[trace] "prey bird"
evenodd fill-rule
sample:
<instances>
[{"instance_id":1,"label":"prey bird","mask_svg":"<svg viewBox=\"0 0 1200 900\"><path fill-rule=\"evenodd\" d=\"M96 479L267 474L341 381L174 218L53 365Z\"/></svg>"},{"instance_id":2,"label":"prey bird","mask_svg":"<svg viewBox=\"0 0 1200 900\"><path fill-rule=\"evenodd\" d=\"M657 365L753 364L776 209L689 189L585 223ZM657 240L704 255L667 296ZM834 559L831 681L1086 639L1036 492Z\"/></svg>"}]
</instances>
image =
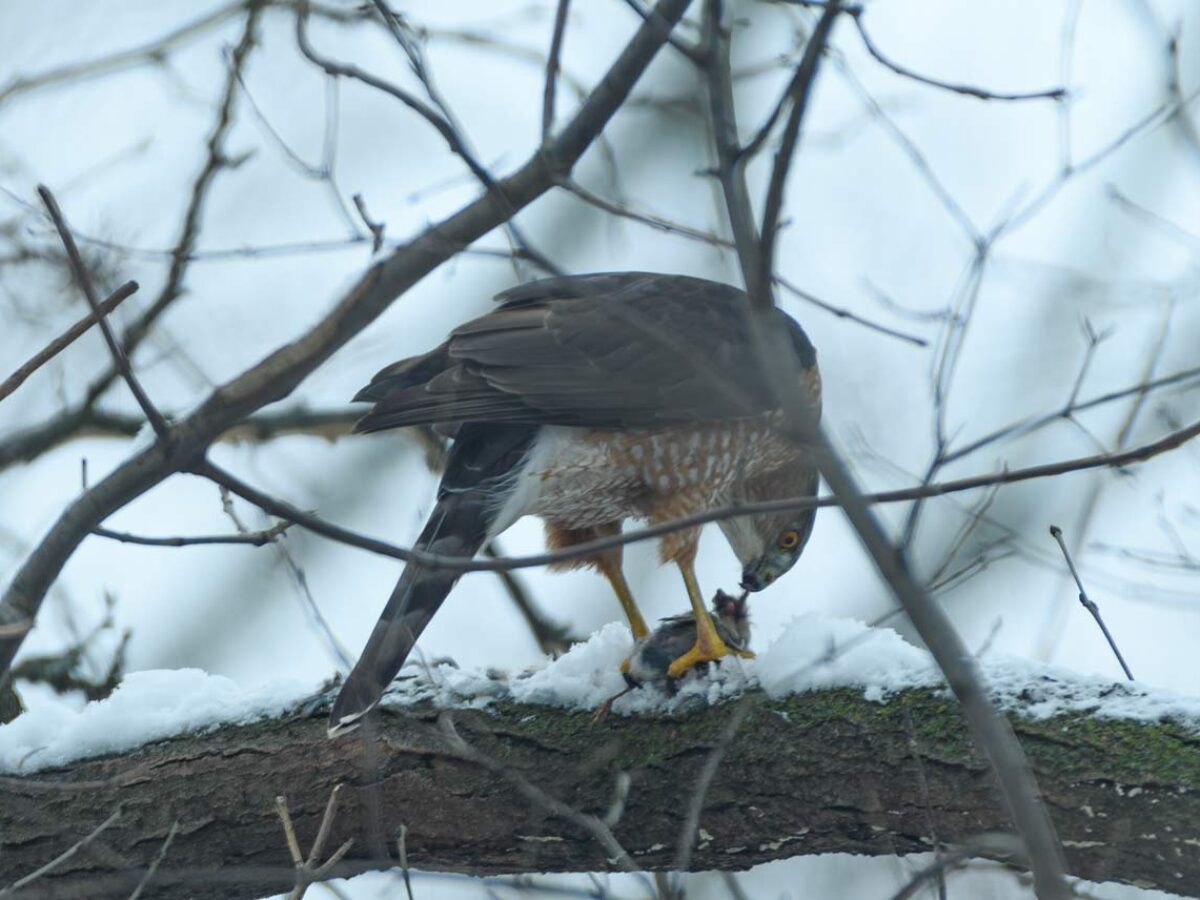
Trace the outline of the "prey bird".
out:
<instances>
[{"instance_id":1,"label":"prey bird","mask_svg":"<svg viewBox=\"0 0 1200 900\"><path fill-rule=\"evenodd\" d=\"M596 722L607 717L615 701L640 688L653 685L673 696L680 683L669 675L671 664L689 649L696 635L696 622L694 614L686 613L661 620L657 628L637 640L630 655L620 666L627 687L605 700L597 709L593 717ZM711 618L718 635L735 654L749 649L751 631L747 607L747 591L737 598L719 589L712 601ZM694 671L698 671L709 663L699 663Z\"/></svg>"},{"instance_id":2,"label":"prey bird","mask_svg":"<svg viewBox=\"0 0 1200 900\"><path fill-rule=\"evenodd\" d=\"M415 547L440 556L468 558L524 515L542 517L550 549L562 549L619 533L627 517L655 524L739 503L816 495L819 477L812 454L778 430L784 404L798 399L819 416L821 383L814 347L799 324L777 308L756 317L743 290L694 277L633 272L551 278L518 286L499 295L497 309L458 327L435 349L384 368L354 399L375 404L355 428L362 432L429 424L453 441L434 507ZM349 729L376 704L459 577L457 572L408 564L331 712L330 734ZM794 566L811 533L815 509L722 519L719 525L742 566L742 588L758 592ZM693 527L667 534L660 542L660 558L679 567L694 616L694 641L667 668L672 679L700 663L750 651L723 640L708 610L693 568L701 529ZM622 572L620 547L555 567L595 566L609 581L637 640L649 632ZM769 345L791 359L762 358L764 328L774 339Z\"/></svg>"}]
</instances>

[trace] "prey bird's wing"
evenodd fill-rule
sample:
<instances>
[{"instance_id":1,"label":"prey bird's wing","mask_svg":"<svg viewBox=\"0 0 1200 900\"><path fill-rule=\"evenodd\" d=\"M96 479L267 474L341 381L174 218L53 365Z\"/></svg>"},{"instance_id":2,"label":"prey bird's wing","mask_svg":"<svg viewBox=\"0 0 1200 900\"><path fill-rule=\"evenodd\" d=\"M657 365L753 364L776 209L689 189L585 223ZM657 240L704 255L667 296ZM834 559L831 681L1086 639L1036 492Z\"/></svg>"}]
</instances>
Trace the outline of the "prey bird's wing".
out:
<instances>
[{"instance_id":1,"label":"prey bird's wing","mask_svg":"<svg viewBox=\"0 0 1200 900\"><path fill-rule=\"evenodd\" d=\"M444 344L427 354L397 363L379 373L357 398L377 404L358 426L364 431L419 424L482 422L634 428L755 417L776 406L776 391L757 355L751 329L750 309L742 290L694 277L625 273L551 279L524 285L500 295L497 310L458 327ZM786 329L802 369L815 367L815 352L800 327L780 310L770 311L769 327Z\"/></svg>"}]
</instances>

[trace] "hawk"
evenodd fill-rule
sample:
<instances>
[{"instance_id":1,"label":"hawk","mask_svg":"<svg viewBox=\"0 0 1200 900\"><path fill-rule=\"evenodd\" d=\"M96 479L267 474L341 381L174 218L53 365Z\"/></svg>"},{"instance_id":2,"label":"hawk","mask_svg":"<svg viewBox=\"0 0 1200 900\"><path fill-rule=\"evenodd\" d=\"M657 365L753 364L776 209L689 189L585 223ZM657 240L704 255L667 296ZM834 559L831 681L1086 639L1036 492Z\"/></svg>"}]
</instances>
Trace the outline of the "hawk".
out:
<instances>
[{"instance_id":1,"label":"hawk","mask_svg":"<svg viewBox=\"0 0 1200 900\"><path fill-rule=\"evenodd\" d=\"M782 398L798 394L819 416L821 384L814 347L799 324L776 308L758 323L743 290L693 277L633 272L559 277L528 283L499 294L497 309L455 328L441 345L422 355L403 360L380 371L354 399L375 404L355 428L363 432L429 424L454 440L433 510L415 545L424 552L468 558L524 515L543 518L549 547L557 550L619 533L627 517L655 524L725 506L774 498L815 496L818 484L817 468L805 448L777 431ZM331 712L330 734L349 729L373 707L458 579L458 573L410 564L406 567L358 661L342 687ZM812 532L814 509L721 520L721 529L743 567L741 585L752 592L763 589L793 566ZM727 645L714 625L693 570L700 530L695 526L661 538L660 558L681 570L695 622L695 641L667 669L673 679L699 663L749 651ZM557 567L594 566L609 580L636 639L649 632L625 579L619 546ZM792 358L787 366L765 366L757 348L755 325L777 332ZM778 372L800 373L794 384L776 384Z\"/></svg>"}]
</instances>

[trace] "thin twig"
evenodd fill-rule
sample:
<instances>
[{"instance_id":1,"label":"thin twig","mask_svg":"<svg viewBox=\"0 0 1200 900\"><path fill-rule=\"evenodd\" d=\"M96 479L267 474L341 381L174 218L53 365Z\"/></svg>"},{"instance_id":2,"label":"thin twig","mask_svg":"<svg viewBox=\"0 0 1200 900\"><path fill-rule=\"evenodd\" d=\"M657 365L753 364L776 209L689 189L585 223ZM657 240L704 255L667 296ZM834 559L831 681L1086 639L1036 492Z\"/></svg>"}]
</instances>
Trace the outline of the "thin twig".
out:
<instances>
[{"instance_id":1,"label":"thin twig","mask_svg":"<svg viewBox=\"0 0 1200 900\"><path fill-rule=\"evenodd\" d=\"M303 865L304 860L290 814L286 796L278 795L275 799L276 809L283 828L287 845L294 865L298 867Z\"/></svg>"},{"instance_id":2,"label":"thin twig","mask_svg":"<svg viewBox=\"0 0 1200 900\"><path fill-rule=\"evenodd\" d=\"M500 579L503 587L529 628L543 653L549 656L558 656L567 651L577 640L572 638L569 628L551 621L538 609L525 586L517 579L512 571L502 570L496 573ZM500 559L505 558L495 539L484 545L484 555L490 559Z\"/></svg>"},{"instance_id":3,"label":"thin twig","mask_svg":"<svg viewBox=\"0 0 1200 900\"><path fill-rule=\"evenodd\" d=\"M1023 854L1018 840L1013 836L1001 834L988 834L970 839L944 853L930 865L920 870L892 896L891 900L912 900L928 882L941 877L943 873L964 864L974 857L986 854L990 856L1009 856L1020 858Z\"/></svg>"},{"instance_id":4,"label":"thin twig","mask_svg":"<svg viewBox=\"0 0 1200 900\"><path fill-rule=\"evenodd\" d=\"M37 190L64 245L73 271L108 346L116 368L128 385L136 400L159 439L167 439L169 426L153 404L133 373L129 360L115 336L104 314L89 271L81 256L56 200L50 190L44 185L39 185Z\"/></svg>"},{"instance_id":5,"label":"thin twig","mask_svg":"<svg viewBox=\"0 0 1200 900\"><path fill-rule=\"evenodd\" d=\"M710 787L725 756L749 714L757 703L757 695L747 695L736 706L707 757L689 799L679 836L674 869L680 873L688 872L696 838L699 830L700 818Z\"/></svg>"},{"instance_id":6,"label":"thin twig","mask_svg":"<svg viewBox=\"0 0 1200 900\"><path fill-rule=\"evenodd\" d=\"M462 572L514 570L591 557L602 551L658 537L713 522L757 514L798 511L843 505L836 496L789 498L728 506L540 554L484 560L447 556L394 545L335 525L264 493L208 461L194 466L190 471L215 482L263 510L330 539L370 552L437 570ZM1120 453L1096 455L1025 468L865 495L861 498L868 504L902 502L946 495L1001 484L1008 484L1105 467L1123 467L1177 448L1200 435L1200 420L1188 427L1172 433L1155 442Z\"/></svg>"},{"instance_id":7,"label":"thin twig","mask_svg":"<svg viewBox=\"0 0 1200 900\"><path fill-rule=\"evenodd\" d=\"M151 881L165 857L179 829L179 822L177 818L172 824L164 841L155 857L135 889L130 895L128 900L138 900Z\"/></svg>"},{"instance_id":8,"label":"thin twig","mask_svg":"<svg viewBox=\"0 0 1200 900\"><path fill-rule=\"evenodd\" d=\"M550 48L547 59L543 101L541 136L543 143L547 140L553 127L561 52L569 8L570 0L558 0Z\"/></svg>"},{"instance_id":9,"label":"thin twig","mask_svg":"<svg viewBox=\"0 0 1200 900\"><path fill-rule=\"evenodd\" d=\"M407 824L401 823L399 827L399 834L397 838L397 848L400 865L407 896L407 900L414 900L410 874L410 870L407 851Z\"/></svg>"},{"instance_id":10,"label":"thin twig","mask_svg":"<svg viewBox=\"0 0 1200 900\"><path fill-rule=\"evenodd\" d=\"M97 321L97 314L92 312L77 321L16 370L0 386L0 402L10 395L26 381L28 377L48 362L91 328ZM136 281L127 281L98 305L100 318L108 316L125 300L136 292L139 286Z\"/></svg>"},{"instance_id":11,"label":"thin twig","mask_svg":"<svg viewBox=\"0 0 1200 900\"><path fill-rule=\"evenodd\" d=\"M142 313L123 333L122 345L125 355L130 355L147 336L154 324L183 294L184 284L190 261L201 232L204 206L217 175L224 169L236 167L238 160L227 155L225 142L234 124L239 80L257 40L257 29L266 0L244 0L241 6L247 11L241 37L230 55L224 87L214 123L205 143L206 154L204 164L193 182L178 239L170 253L170 264L162 287L154 299ZM108 389L119 369L115 365L89 385L84 405L91 406Z\"/></svg>"},{"instance_id":12,"label":"thin twig","mask_svg":"<svg viewBox=\"0 0 1200 900\"><path fill-rule=\"evenodd\" d=\"M1106 625L1101 615L1097 604L1088 597L1064 540L1062 530L1057 526L1051 525L1049 531L1060 547L1071 574L1078 588L1078 597L1081 604L1092 616L1101 630L1110 647L1128 680L1134 680L1134 676L1118 648L1115 640Z\"/></svg>"},{"instance_id":13,"label":"thin twig","mask_svg":"<svg viewBox=\"0 0 1200 900\"><path fill-rule=\"evenodd\" d=\"M734 243L715 234L655 215L634 210L627 206L610 201L586 188L573 179L564 177L560 182L559 186L587 204L610 214L621 217L659 231L708 244L715 247L733 249ZM814 306L839 318L856 323L879 333L922 347L929 344L924 338L897 330L865 318L843 307L839 307L820 298L776 274L774 278L775 283L794 296Z\"/></svg>"},{"instance_id":14,"label":"thin twig","mask_svg":"<svg viewBox=\"0 0 1200 900\"><path fill-rule=\"evenodd\" d=\"M385 225L372 219L367 210L362 194L357 192L351 199L363 222L372 235L372 253L378 253L381 249L384 242Z\"/></svg>"},{"instance_id":15,"label":"thin twig","mask_svg":"<svg viewBox=\"0 0 1200 900\"><path fill-rule=\"evenodd\" d=\"M799 142L800 130L822 58L838 15L841 11L839 0L830 0L811 35L787 92L791 107L780 145L774 160L765 201L759 243L759 270L754 283L766 293L773 280L774 272L773 260L787 177ZM769 302L769 292L757 297L751 292L752 303L758 305Z\"/></svg>"},{"instance_id":16,"label":"thin twig","mask_svg":"<svg viewBox=\"0 0 1200 900\"><path fill-rule=\"evenodd\" d=\"M177 548L181 547L218 544L244 544L258 547L274 542L295 523L287 521L281 521L267 529L241 534L194 536L150 537L98 527L92 529L92 534L115 541L146 546Z\"/></svg>"},{"instance_id":17,"label":"thin twig","mask_svg":"<svg viewBox=\"0 0 1200 900\"><path fill-rule=\"evenodd\" d=\"M234 0L160 37L141 45L95 59L72 63L29 76L18 76L0 90L0 104L19 94L38 89L119 72L144 63L164 60L169 51L217 27L244 8L246 0Z\"/></svg>"},{"instance_id":18,"label":"thin twig","mask_svg":"<svg viewBox=\"0 0 1200 900\"><path fill-rule=\"evenodd\" d=\"M120 819L123 810L118 806L108 818L65 851L49 862L4 888L0 890L0 897L12 896L40 878L52 872L94 841L101 834Z\"/></svg>"},{"instance_id":19,"label":"thin twig","mask_svg":"<svg viewBox=\"0 0 1200 900\"><path fill-rule=\"evenodd\" d=\"M934 87L983 100L1015 101L1036 100L1063 100L1068 93L1063 87L1030 92L996 92L965 84L944 81L920 74L894 61L883 53L871 39L864 26L861 10L851 14L864 45L870 55L878 62L895 73L909 79Z\"/></svg>"},{"instance_id":20,"label":"thin twig","mask_svg":"<svg viewBox=\"0 0 1200 900\"><path fill-rule=\"evenodd\" d=\"M448 713L442 712L438 718L440 730L450 744L460 755L505 779L532 803L546 813L575 825L594 837L606 851L612 864L627 872L636 872L640 869L603 820L583 812L551 796L523 776L492 757L478 750L462 738Z\"/></svg>"}]
</instances>

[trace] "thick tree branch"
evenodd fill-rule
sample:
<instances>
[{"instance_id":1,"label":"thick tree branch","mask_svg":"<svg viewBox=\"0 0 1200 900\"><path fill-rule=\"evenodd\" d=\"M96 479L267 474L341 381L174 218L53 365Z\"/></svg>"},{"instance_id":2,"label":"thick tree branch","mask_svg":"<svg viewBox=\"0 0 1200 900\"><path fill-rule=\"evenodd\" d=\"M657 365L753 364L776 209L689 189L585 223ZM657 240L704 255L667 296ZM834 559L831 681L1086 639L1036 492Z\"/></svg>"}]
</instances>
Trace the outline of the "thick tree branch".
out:
<instances>
[{"instance_id":1,"label":"thick tree branch","mask_svg":"<svg viewBox=\"0 0 1200 900\"><path fill-rule=\"evenodd\" d=\"M328 740L320 713L186 736L56 770L2 781L0 883L10 883L53 859L122 806L122 817L104 832L110 854L77 854L21 893L21 897L128 897L174 828L175 840L143 896L221 897L251 897L291 889L295 875L276 813L275 796L285 795L302 847L313 841L333 787L346 783L326 847L355 844L329 877L396 865L398 861L369 857L368 829L381 828L393 848L403 825L411 867L476 875L538 871L603 871L616 865L594 834L529 798L540 793L600 822L612 803L614 781L626 772L633 782L611 835L642 869L671 869L688 799L736 710L746 710L701 812L693 868L737 870L772 859L831 852L883 855L929 852L931 825L942 843L990 852L1004 843L977 838L1009 827L987 763L976 755L955 704L933 690L906 690L882 704L864 701L859 690L839 689L750 704L727 704L672 719L612 717L596 724L588 713L522 705L453 713L456 729L488 766L445 737L431 709L384 710L371 748L358 739ZM1068 871L1094 881L1125 881L1187 894L1199 894L1200 738L1180 726L1097 719L1074 714L1041 721L1011 718L1064 842ZM916 789L919 765L927 775L928 793ZM62 833L62 821L77 823L72 835Z\"/></svg>"},{"instance_id":2,"label":"thick tree branch","mask_svg":"<svg viewBox=\"0 0 1200 900\"><path fill-rule=\"evenodd\" d=\"M318 366L387 309L394 300L451 257L551 189L562 175L569 172L618 110L667 37L661 24L678 22L689 0L660 0L654 17L640 28L575 116L515 174L498 182L495 188L448 218L432 226L387 257L371 266L355 286L309 331L267 356L263 361L215 390L195 411L172 427L171 437L135 454L68 507L20 568L0 601L0 626L32 623L48 589L80 542L106 517L172 474L195 467L211 442L238 422L269 403L283 399ZM0 633L0 672L7 671L23 639Z\"/></svg>"}]
</instances>

